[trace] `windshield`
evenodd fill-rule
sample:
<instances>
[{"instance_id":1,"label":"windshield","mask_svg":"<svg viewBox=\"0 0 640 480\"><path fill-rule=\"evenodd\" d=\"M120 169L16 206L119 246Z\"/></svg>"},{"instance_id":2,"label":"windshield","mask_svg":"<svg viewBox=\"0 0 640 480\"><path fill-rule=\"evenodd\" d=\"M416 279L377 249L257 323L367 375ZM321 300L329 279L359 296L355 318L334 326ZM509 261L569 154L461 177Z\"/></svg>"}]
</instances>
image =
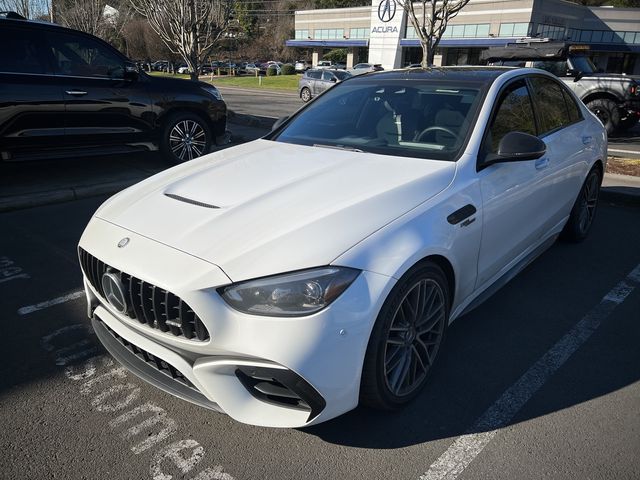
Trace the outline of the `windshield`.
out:
<instances>
[{"instance_id":1,"label":"windshield","mask_svg":"<svg viewBox=\"0 0 640 480\"><path fill-rule=\"evenodd\" d=\"M573 68L574 69L586 74L596 73L597 70L591 59L586 56L571 56L569 60Z\"/></svg>"},{"instance_id":2,"label":"windshield","mask_svg":"<svg viewBox=\"0 0 640 480\"><path fill-rule=\"evenodd\" d=\"M340 84L329 90L295 116L282 130L271 138L276 141L312 146L362 151L395 156L407 156L452 161L457 158L473 125L481 98L479 85L475 83L449 82L418 79L382 80L372 77L362 81L358 78Z\"/></svg>"}]
</instances>

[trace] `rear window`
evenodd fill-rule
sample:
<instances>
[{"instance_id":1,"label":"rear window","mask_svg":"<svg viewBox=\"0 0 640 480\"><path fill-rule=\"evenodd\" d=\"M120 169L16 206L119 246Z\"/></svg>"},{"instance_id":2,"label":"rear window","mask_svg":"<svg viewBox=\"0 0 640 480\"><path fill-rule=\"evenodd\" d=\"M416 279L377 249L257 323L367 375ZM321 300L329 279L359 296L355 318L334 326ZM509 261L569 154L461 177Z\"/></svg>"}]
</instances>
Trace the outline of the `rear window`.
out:
<instances>
[{"instance_id":1,"label":"rear window","mask_svg":"<svg viewBox=\"0 0 640 480\"><path fill-rule=\"evenodd\" d=\"M442 81L418 80L400 80L358 79L340 84L328 91L303 110L282 130L271 138L275 141L305 145L353 149L386 155L418 157L452 161L458 157L472 128L480 102L484 96L479 85L475 83L454 83Z\"/></svg>"}]
</instances>

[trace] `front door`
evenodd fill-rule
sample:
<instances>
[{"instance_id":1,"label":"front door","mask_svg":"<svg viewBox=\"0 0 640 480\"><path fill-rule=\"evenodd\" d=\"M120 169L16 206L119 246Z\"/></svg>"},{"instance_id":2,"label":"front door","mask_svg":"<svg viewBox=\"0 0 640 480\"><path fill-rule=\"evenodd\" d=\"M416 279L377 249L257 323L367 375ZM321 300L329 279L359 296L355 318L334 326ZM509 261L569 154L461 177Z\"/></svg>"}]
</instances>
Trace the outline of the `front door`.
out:
<instances>
[{"instance_id":1,"label":"front door","mask_svg":"<svg viewBox=\"0 0 640 480\"><path fill-rule=\"evenodd\" d=\"M541 237L549 215L545 207L547 200L545 193L548 183L548 159L544 156L538 160L498 163L488 166L479 172L481 190L483 205L483 229L478 264L478 277L476 285L480 287L488 281L498 277L507 271L515 260ZM523 78L509 84L501 94L484 141L483 152L496 153L500 141L507 132L516 131L537 135L537 130L533 107L528 86Z\"/></svg>"},{"instance_id":2,"label":"front door","mask_svg":"<svg viewBox=\"0 0 640 480\"><path fill-rule=\"evenodd\" d=\"M65 123L66 142L74 146L105 146L143 143L151 141L152 120L151 109L151 102L144 76L137 80L125 80L125 67L126 59L109 46L92 37L78 33L64 32L47 32L48 39L57 76L63 81L63 93L66 108Z\"/></svg>"}]
</instances>

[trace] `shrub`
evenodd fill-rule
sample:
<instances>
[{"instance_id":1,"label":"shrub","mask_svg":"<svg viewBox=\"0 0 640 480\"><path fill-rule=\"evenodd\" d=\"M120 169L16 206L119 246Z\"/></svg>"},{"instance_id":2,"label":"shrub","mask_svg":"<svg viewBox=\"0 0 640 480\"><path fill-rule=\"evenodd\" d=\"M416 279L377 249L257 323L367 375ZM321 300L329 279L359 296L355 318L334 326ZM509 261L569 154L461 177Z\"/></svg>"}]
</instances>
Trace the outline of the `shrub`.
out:
<instances>
[{"instance_id":1,"label":"shrub","mask_svg":"<svg viewBox=\"0 0 640 480\"><path fill-rule=\"evenodd\" d=\"M267 68L266 75L269 76L275 76L277 75L277 71L276 67L272 67L274 66Z\"/></svg>"},{"instance_id":2,"label":"shrub","mask_svg":"<svg viewBox=\"0 0 640 480\"><path fill-rule=\"evenodd\" d=\"M293 75L296 73L294 65L290 64L286 64L281 67L282 73L282 75Z\"/></svg>"}]
</instances>

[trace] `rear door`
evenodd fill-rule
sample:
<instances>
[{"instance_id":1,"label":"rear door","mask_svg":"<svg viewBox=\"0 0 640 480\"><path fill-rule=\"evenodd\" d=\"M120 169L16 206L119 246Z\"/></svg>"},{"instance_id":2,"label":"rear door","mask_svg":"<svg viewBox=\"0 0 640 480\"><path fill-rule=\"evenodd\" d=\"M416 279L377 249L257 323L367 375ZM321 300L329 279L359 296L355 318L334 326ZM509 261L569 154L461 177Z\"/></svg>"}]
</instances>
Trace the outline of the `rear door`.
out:
<instances>
[{"instance_id":1,"label":"rear door","mask_svg":"<svg viewBox=\"0 0 640 480\"><path fill-rule=\"evenodd\" d=\"M546 145L547 151L542 160L548 162L547 167L549 179L546 185L544 210L547 214L548 219L545 225L546 230L550 230L569 215L570 210L576 198L590 161L594 132L585 131L585 124L579 108L566 88L554 79L544 76L534 76L529 79L538 121L539 135Z\"/></svg>"},{"instance_id":2,"label":"rear door","mask_svg":"<svg viewBox=\"0 0 640 480\"><path fill-rule=\"evenodd\" d=\"M41 29L7 25L11 22L5 21L0 30L0 155L3 160L19 159L21 156L46 155L47 147L58 145L64 136L64 104L61 85L53 74L51 64L47 61Z\"/></svg>"},{"instance_id":3,"label":"rear door","mask_svg":"<svg viewBox=\"0 0 640 480\"><path fill-rule=\"evenodd\" d=\"M50 30L46 33L49 50L53 58L55 72L62 84L66 110L65 119L65 132L67 142L77 146L120 145L151 141L152 121L152 107L144 75L135 81L129 81L124 78L126 58L110 46L91 36L63 30L59 31Z\"/></svg>"}]
</instances>

